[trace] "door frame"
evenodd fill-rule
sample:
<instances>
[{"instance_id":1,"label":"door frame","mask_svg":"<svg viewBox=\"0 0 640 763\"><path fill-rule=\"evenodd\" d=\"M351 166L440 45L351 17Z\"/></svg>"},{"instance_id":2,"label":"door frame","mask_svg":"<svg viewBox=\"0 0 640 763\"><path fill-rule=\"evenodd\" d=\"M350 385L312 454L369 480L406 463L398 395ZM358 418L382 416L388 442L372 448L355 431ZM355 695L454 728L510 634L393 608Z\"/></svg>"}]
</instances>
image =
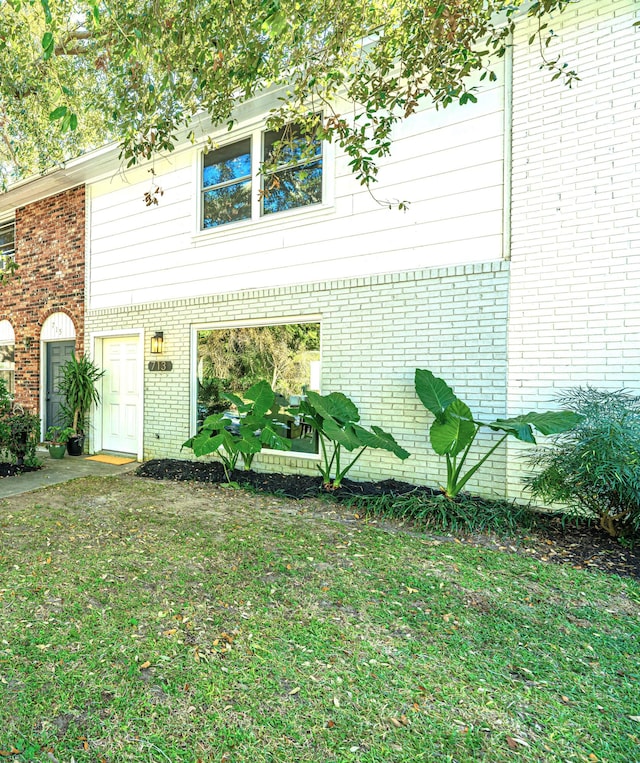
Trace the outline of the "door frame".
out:
<instances>
[{"instance_id":1,"label":"door frame","mask_svg":"<svg viewBox=\"0 0 640 763\"><path fill-rule=\"evenodd\" d=\"M102 369L103 349L103 340L113 338L137 338L138 385L139 393L138 420L138 440L136 457L138 461L143 461L144 442L144 328L134 328L123 330L91 331L89 344L91 353L90 358ZM92 406L91 417L93 435L90 439L90 448L92 453L98 452L103 449L103 417L100 407ZM102 400L103 390L103 383L100 379L96 386Z\"/></svg>"},{"instance_id":2,"label":"door frame","mask_svg":"<svg viewBox=\"0 0 640 763\"><path fill-rule=\"evenodd\" d=\"M47 350L46 345L60 341L74 341L77 351L78 339L73 318L67 313L62 310L58 310L48 315L41 327L39 345L39 405L41 436L43 442L46 434L45 428L46 418L46 369L47 359L46 354ZM62 322L62 328L58 322L56 327L56 319ZM69 329L66 333L64 329L65 325Z\"/></svg>"},{"instance_id":3,"label":"door frame","mask_svg":"<svg viewBox=\"0 0 640 763\"><path fill-rule=\"evenodd\" d=\"M46 428L47 420L47 387L49 382L48 377L48 357L49 349L52 344L65 342L69 343L74 342L74 352L78 342L77 338L65 338L67 339L42 340L40 344L40 361L41 365L40 394L40 406L41 434L43 441L46 435L47 427Z\"/></svg>"}]
</instances>

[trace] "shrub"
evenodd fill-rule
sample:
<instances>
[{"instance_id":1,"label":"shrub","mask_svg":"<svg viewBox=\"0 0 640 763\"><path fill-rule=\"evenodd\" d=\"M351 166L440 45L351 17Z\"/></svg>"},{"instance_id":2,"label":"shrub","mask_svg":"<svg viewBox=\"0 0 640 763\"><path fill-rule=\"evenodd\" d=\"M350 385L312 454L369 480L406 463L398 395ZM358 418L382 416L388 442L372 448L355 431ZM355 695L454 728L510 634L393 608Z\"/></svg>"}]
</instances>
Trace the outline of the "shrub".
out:
<instances>
[{"instance_id":1,"label":"shrub","mask_svg":"<svg viewBox=\"0 0 640 763\"><path fill-rule=\"evenodd\" d=\"M57 390L65 398L61 406L62 414L66 426L72 428L75 434L83 434L85 430L87 417L92 405L99 403L100 397L96 384L106 371L100 370L86 355L78 358L73 354L61 367Z\"/></svg>"},{"instance_id":2,"label":"shrub","mask_svg":"<svg viewBox=\"0 0 640 763\"><path fill-rule=\"evenodd\" d=\"M32 465L36 463L36 448L40 426L40 418L33 414L19 410L15 410L9 416L4 419L3 434L3 446L11 455L17 465Z\"/></svg>"},{"instance_id":3,"label":"shrub","mask_svg":"<svg viewBox=\"0 0 640 763\"><path fill-rule=\"evenodd\" d=\"M396 496L391 495L354 497L346 503L367 515L392 517L397 520L414 522L425 530L437 532L443 531L453 533L494 533L500 536L513 535L521 531L536 528L540 515L526 506L507 501L481 498L461 493L453 500L448 499L444 494L430 495L425 491L419 489L412 492Z\"/></svg>"},{"instance_id":4,"label":"shrub","mask_svg":"<svg viewBox=\"0 0 640 763\"><path fill-rule=\"evenodd\" d=\"M610 391L578 387L564 393L558 397L559 402L584 417L574 429L556 437L551 446L540 450L531 457L530 462L533 467L542 469L541 473L524 480L534 496L546 501L564 503L572 510L584 516L597 519L604 530L613 536L640 529L640 397L634 396L624 390Z\"/></svg>"}]
</instances>

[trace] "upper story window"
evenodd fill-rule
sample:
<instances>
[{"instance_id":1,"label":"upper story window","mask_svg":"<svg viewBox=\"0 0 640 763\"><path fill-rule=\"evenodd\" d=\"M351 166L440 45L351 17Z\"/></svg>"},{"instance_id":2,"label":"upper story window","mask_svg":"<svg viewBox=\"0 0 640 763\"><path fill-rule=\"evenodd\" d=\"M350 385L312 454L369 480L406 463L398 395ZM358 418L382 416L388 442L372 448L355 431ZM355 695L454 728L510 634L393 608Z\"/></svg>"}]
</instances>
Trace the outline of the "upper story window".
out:
<instances>
[{"instance_id":1,"label":"upper story window","mask_svg":"<svg viewBox=\"0 0 640 763\"><path fill-rule=\"evenodd\" d=\"M14 259L15 253L15 220L14 219L4 222L0 222L0 269L5 269L9 260Z\"/></svg>"},{"instance_id":2,"label":"upper story window","mask_svg":"<svg viewBox=\"0 0 640 763\"><path fill-rule=\"evenodd\" d=\"M252 182L251 137L208 153L204 157L202 178L203 188L203 228L209 228L232 222L251 218L251 194Z\"/></svg>"},{"instance_id":3,"label":"upper story window","mask_svg":"<svg viewBox=\"0 0 640 763\"><path fill-rule=\"evenodd\" d=\"M263 162L273 161L275 166L268 168L263 177L262 199L262 214L268 214L322 202L322 143L316 140L309 144L295 125L288 125L280 130L265 132L263 139Z\"/></svg>"},{"instance_id":4,"label":"upper story window","mask_svg":"<svg viewBox=\"0 0 640 763\"><path fill-rule=\"evenodd\" d=\"M240 140L204 154L202 163L201 184L201 219L200 228L204 230L239 221L257 219L266 215L321 203L322 197L323 154L321 141L308 142L295 125L288 125L277 131L254 130L252 134ZM261 164L266 164L264 173L260 173Z\"/></svg>"}]
</instances>

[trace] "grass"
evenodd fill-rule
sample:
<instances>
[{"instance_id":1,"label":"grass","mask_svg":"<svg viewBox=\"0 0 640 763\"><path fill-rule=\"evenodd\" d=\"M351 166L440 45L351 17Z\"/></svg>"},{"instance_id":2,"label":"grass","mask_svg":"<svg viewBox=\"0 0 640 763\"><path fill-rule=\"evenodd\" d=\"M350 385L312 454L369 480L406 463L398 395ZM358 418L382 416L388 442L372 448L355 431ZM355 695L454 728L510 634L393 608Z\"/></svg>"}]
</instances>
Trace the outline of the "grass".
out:
<instances>
[{"instance_id":1,"label":"grass","mask_svg":"<svg viewBox=\"0 0 640 763\"><path fill-rule=\"evenodd\" d=\"M183 761L364 763L418 761L640 761L639 648L640 587L636 581L545 564L523 557L384 531L362 523L341 523L300 515L299 503L211 486L146 482L131 476L116 478L90 478L0 502L0 757L15 761Z\"/></svg>"},{"instance_id":2,"label":"grass","mask_svg":"<svg viewBox=\"0 0 640 763\"><path fill-rule=\"evenodd\" d=\"M354 497L348 504L353 508L373 516L385 516L401 520L415 520L422 528L432 531L458 533L490 532L498 535L517 534L524 530L536 528L540 523L540 515L525 505L503 500L486 499L459 494L455 500L449 499L443 494L432 496L422 492L411 492L398 496Z\"/></svg>"}]
</instances>

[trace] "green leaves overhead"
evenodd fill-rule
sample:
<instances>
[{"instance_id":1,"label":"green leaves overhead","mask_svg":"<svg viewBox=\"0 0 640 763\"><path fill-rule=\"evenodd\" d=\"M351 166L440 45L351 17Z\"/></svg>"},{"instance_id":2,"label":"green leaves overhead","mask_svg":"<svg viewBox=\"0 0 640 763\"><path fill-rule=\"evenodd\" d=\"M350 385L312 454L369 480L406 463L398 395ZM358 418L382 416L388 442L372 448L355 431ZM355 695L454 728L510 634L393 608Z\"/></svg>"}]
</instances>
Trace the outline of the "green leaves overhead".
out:
<instances>
[{"instance_id":1,"label":"green leaves overhead","mask_svg":"<svg viewBox=\"0 0 640 763\"><path fill-rule=\"evenodd\" d=\"M504 56L522 0L460 0L456 3L376 0L354 3L341 0L285 2L278 0L155 0L152 7L130 0L59 0L54 5L45 0L15 0L0 4L0 113L3 125L0 143L0 180L43 169L112 137L121 142L123 159L128 165L175 147L181 129L187 130L195 114L208 113L214 125L233 124L236 106L268 88L282 88L286 93L272 113L274 123L283 124L309 113L309 103L324 104L323 122L307 124L316 137L338 141L347 154L351 168L363 184L375 182L379 160L390 153L393 125L414 113L426 98L440 107L477 101L471 79L475 75L496 79L493 63ZM545 58L546 43L554 33L536 20L533 43L539 46L542 65L570 82L575 75L554 57ZM568 6L567 0L548 0L529 6L528 14L539 20ZM64 105L69 111L57 123L63 133L50 130L49 115ZM65 95L63 88L73 84L74 98Z\"/></svg>"}]
</instances>

